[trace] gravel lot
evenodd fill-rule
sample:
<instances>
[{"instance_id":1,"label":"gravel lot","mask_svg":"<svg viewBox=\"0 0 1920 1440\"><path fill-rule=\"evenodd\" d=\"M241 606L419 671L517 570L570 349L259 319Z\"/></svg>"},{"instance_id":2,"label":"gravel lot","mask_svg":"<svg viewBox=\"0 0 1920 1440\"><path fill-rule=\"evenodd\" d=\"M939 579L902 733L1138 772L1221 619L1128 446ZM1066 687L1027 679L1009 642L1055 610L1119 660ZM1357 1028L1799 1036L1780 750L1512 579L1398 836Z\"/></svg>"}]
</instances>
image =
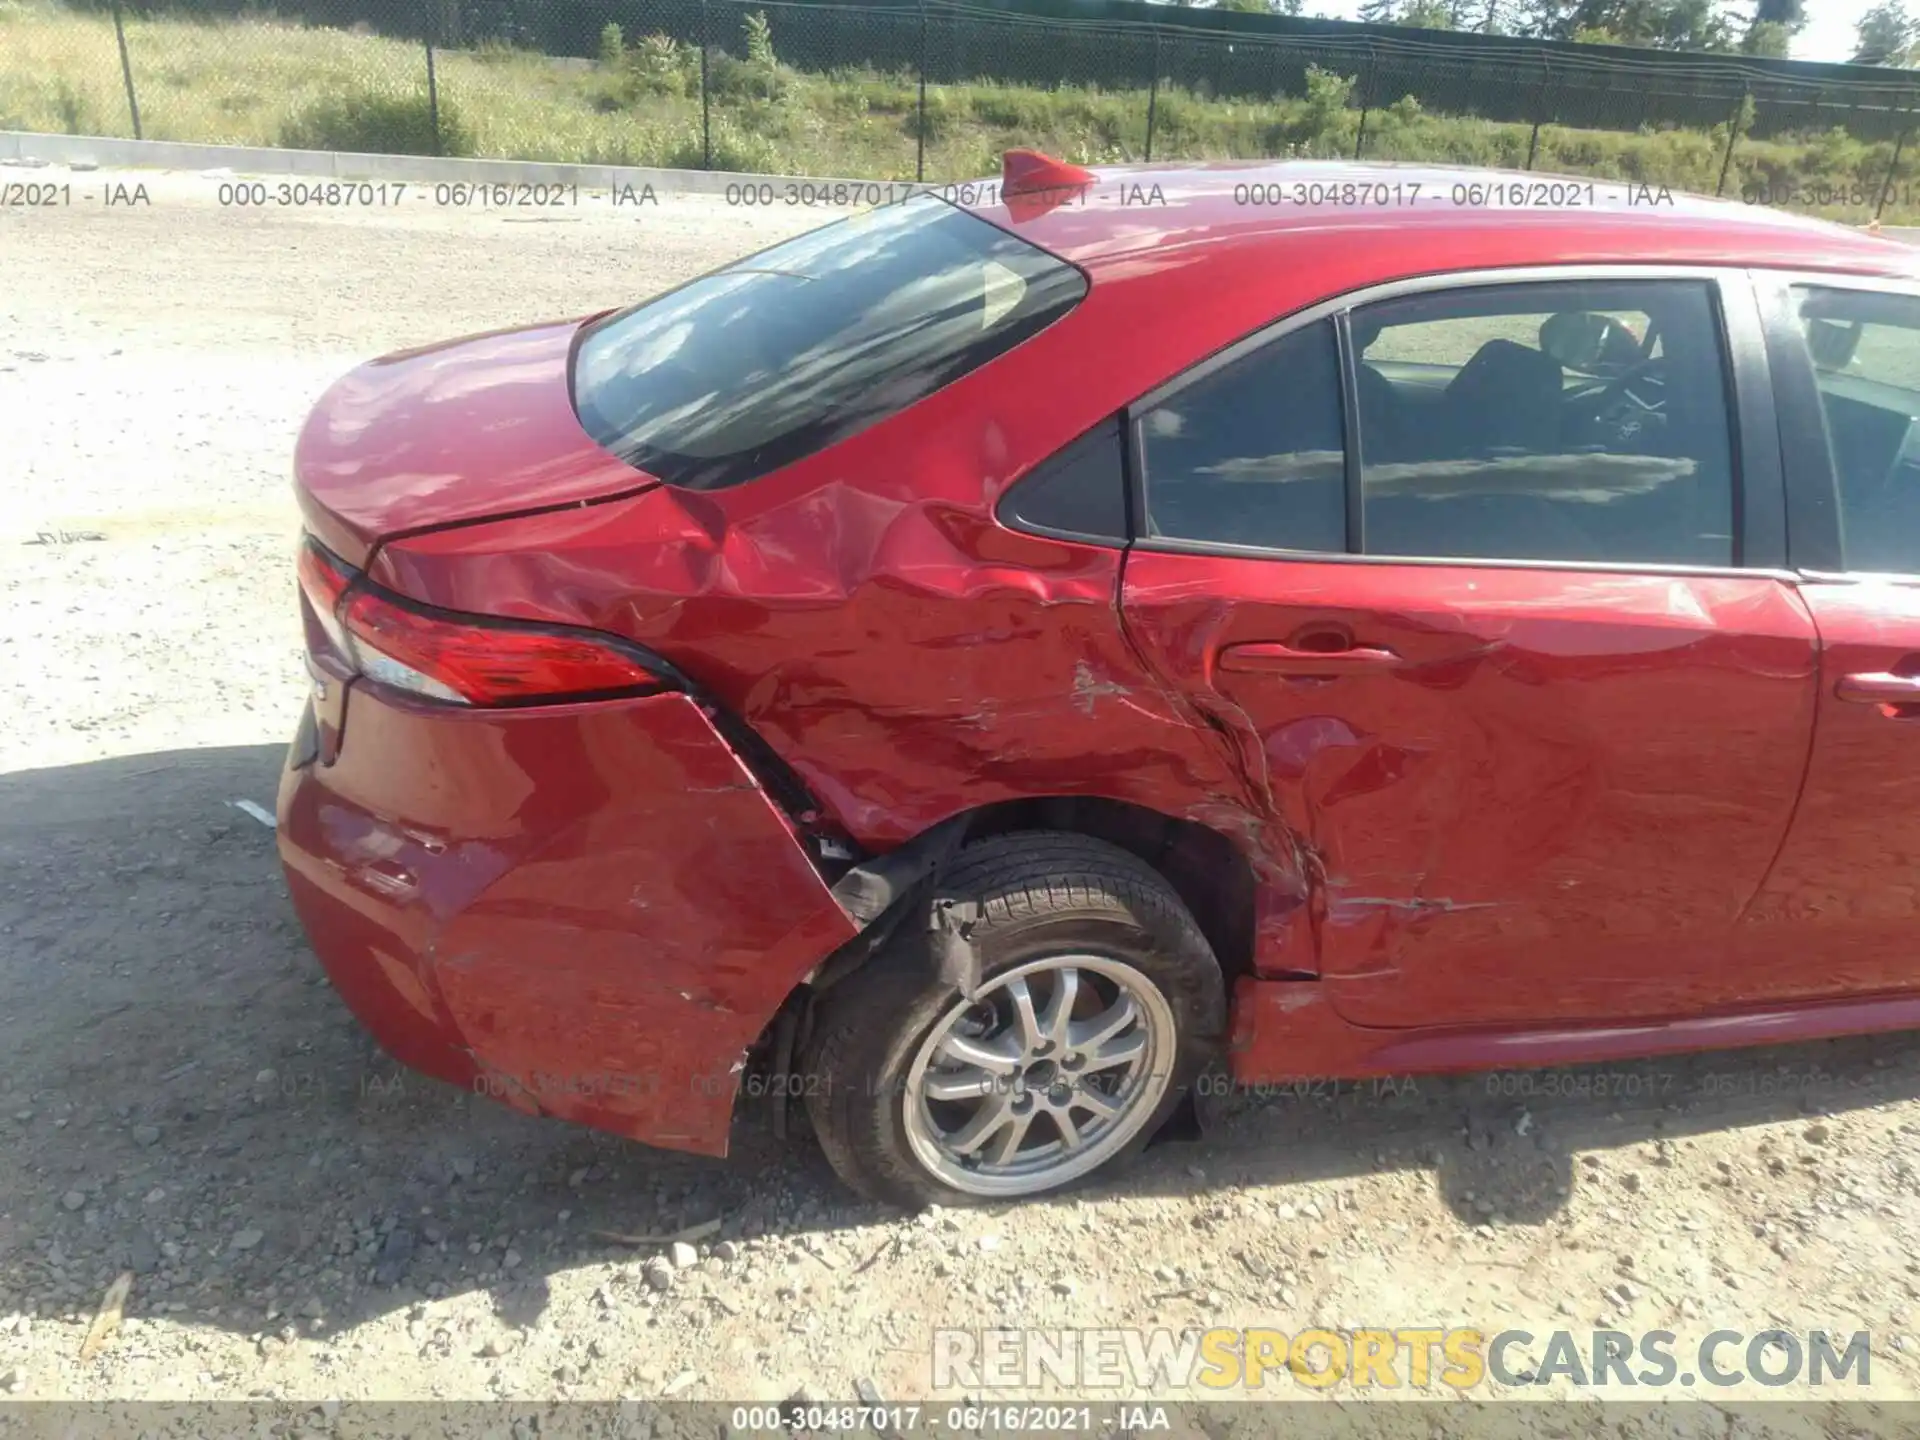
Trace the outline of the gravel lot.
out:
<instances>
[{"instance_id":1,"label":"gravel lot","mask_svg":"<svg viewBox=\"0 0 1920 1440\"><path fill-rule=\"evenodd\" d=\"M730 1161L678 1157L514 1113L405 1074L371 1052L311 961L286 903L268 830L230 802L270 802L303 689L289 571L295 516L285 476L297 423L326 382L360 358L453 333L590 310L662 287L825 214L733 211L715 199L532 212L237 210L217 204L218 177L0 172L74 184L71 207L0 211L0 1095L0 1392L26 1398L785 1397L930 1397L935 1325L1528 1328L1674 1330L1683 1356L1710 1330L1873 1332L1870 1384L1819 1393L1885 1402L1918 1391L1920 1041L1901 1036L1626 1067L1236 1096L1210 1105L1204 1139L1158 1145L1124 1181L1051 1204L903 1217L847 1200L809 1143L776 1144L763 1113L745 1113ZM92 1360L77 1358L102 1293L123 1269L134 1273L125 1322ZM148 206L82 203L114 180L146 183ZM595 1232L654 1237L717 1220L692 1246L616 1243ZM1472 1398L1573 1393L1559 1380L1542 1390L1489 1384ZM1714 1399L1809 1394L1747 1381Z\"/></svg>"}]
</instances>

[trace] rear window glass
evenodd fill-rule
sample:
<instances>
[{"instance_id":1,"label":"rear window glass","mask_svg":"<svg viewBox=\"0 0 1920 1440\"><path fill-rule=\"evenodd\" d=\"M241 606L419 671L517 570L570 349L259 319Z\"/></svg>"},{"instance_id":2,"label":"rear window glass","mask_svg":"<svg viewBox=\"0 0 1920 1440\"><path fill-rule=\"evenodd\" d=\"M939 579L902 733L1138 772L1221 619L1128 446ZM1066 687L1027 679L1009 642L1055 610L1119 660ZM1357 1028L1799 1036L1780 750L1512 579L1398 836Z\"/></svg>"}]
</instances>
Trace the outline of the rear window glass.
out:
<instances>
[{"instance_id":1,"label":"rear window glass","mask_svg":"<svg viewBox=\"0 0 1920 1440\"><path fill-rule=\"evenodd\" d=\"M945 201L926 196L854 216L765 250L596 324L583 337L575 357L574 402L582 425L594 441L669 484L714 490L743 482L799 459L884 419L1011 348L1064 314L1086 293L1082 275L1063 261Z\"/></svg>"}]
</instances>

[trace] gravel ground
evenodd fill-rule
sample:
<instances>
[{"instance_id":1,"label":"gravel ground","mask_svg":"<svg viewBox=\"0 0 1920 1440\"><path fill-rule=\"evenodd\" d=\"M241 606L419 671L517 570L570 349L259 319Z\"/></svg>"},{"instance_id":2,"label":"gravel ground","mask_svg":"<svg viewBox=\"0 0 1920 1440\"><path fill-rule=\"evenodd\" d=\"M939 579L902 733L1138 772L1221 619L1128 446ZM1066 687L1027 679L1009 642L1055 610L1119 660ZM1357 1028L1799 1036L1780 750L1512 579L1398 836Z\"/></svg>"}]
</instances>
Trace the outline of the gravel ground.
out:
<instances>
[{"instance_id":1,"label":"gravel ground","mask_svg":"<svg viewBox=\"0 0 1920 1440\"><path fill-rule=\"evenodd\" d=\"M0 214L0 1057L0 1393L33 1398L644 1398L931 1397L934 1326L1475 1326L1488 1330L1674 1330L1682 1356L1710 1330L1873 1332L1870 1384L1820 1392L1883 1401L1915 1394L1920 1043L1902 1036L1614 1068L1243 1094L1208 1105L1202 1139L1158 1145L1126 1179L1056 1202L905 1217L848 1199L809 1142L775 1143L765 1114L747 1111L728 1162L671 1155L508 1111L396 1070L368 1047L313 965L285 899L268 830L230 802L269 804L303 690L289 571L295 519L285 475L297 423L325 383L360 358L453 333L590 310L654 290L826 215L735 211L714 199L506 214L412 206L373 212L221 208L215 177L75 174L1 171L0 178L72 181L72 206ZM124 1323L91 1360L77 1358L102 1293L124 1269L134 1275ZM81 201L117 180L147 185L147 206ZM1714 1398L1809 1394L1748 1381ZM609 1241L693 1228L681 1245ZM1489 1383L1474 1399L1543 1393Z\"/></svg>"}]
</instances>

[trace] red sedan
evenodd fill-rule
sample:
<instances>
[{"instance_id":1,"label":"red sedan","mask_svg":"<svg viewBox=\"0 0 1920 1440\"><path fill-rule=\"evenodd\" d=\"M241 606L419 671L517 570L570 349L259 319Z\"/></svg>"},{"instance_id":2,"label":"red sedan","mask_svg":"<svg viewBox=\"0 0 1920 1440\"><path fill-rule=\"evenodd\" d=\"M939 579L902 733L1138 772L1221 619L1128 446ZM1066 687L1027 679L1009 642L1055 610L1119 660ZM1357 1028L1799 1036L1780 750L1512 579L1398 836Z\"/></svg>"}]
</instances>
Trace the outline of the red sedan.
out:
<instances>
[{"instance_id":1,"label":"red sedan","mask_svg":"<svg viewBox=\"0 0 1920 1440\"><path fill-rule=\"evenodd\" d=\"M279 791L280 844L295 905L340 994L401 1062L520 1106L673 1148L724 1154L736 1099L757 1086L802 1097L829 1158L853 1186L895 1203L1037 1195L1137 1152L1211 1066L1242 1082L1586 1061L1920 1025L1920 255L1892 242L1767 210L1534 176L1322 163L1089 172L1016 153L1001 184L884 207L782 243L629 309L394 354L347 375L320 402L298 443L301 596L314 688Z\"/></svg>"}]
</instances>

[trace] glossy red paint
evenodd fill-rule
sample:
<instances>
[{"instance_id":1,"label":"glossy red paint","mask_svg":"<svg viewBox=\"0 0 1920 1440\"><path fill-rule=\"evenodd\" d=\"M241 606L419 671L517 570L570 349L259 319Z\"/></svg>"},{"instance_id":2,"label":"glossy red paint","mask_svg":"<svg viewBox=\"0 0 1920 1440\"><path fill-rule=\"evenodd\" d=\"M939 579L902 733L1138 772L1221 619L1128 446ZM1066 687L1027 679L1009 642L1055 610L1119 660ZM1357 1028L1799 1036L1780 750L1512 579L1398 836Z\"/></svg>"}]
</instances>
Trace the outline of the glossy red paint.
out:
<instances>
[{"instance_id":1,"label":"glossy red paint","mask_svg":"<svg viewBox=\"0 0 1920 1440\"><path fill-rule=\"evenodd\" d=\"M287 771L280 796L281 843L296 907L331 978L367 1027L406 1064L543 1112L684 1148L723 1153L738 1066L767 1019L765 996L783 997L819 960L855 933L781 815L694 702L684 695L522 710L464 710L411 703L380 687L359 683L351 697L348 741L336 765Z\"/></svg>"},{"instance_id":2,"label":"glossy red paint","mask_svg":"<svg viewBox=\"0 0 1920 1440\"><path fill-rule=\"evenodd\" d=\"M1241 1076L1406 1068L1410 1053L1452 1065L1626 1054L1830 1023L1818 1017L1651 1025L1728 1002L1728 967L1749 945L1766 980L1738 993L1769 1003L1790 993L1809 940L1770 916L1844 883L1843 850L1871 864L1897 852L1854 818L1852 786L1904 727L1858 733L1873 707L1837 705L1809 606L1784 578L1283 562L1153 554L1016 532L993 517L1011 482L1131 400L1249 331L1315 302L1407 274L1560 263L1733 265L1914 276L1910 249L1742 205L1600 206L1568 212L1452 205L1450 187L1485 172L1292 165L1106 171L1067 204L981 204L976 212L1085 268L1090 293L1064 320L894 417L752 483L708 494L661 487L590 443L570 410L565 371L573 324L506 332L374 362L329 391L303 434L295 466L310 529L377 582L428 606L601 630L647 647L694 678L703 694L470 713L410 701L366 680L329 679L338 758L287 771L279 831L297 907L341 993L397 1056L429 1072L658 1144L723 1151L737 1065L795 985L858 929L833 899L795 827L703 706L738 717L807 786L826 824L876 854L994 802L1088 795L1206 826L1226 839L1257 880L1252 946L1238 989ZM1264 684L1305 630L1333 625L1407 663L1328 684ZM1422 192L1386 208L1244 204L1235 187L1349 180ZM1892 916L1874 915L1840 990L1890 989ZM1767 878L1775 851L1801 856L1795 808L1811 746L1816 757L1805 858ZM1864 671L1896 663L1866 637L1845 662Z\"/></svg>"},{"instance_id":3,"label":"glossy red paint","mask_svg":"<svg viewBox=\"0 0 1920 1440\"><path fill-rule=\"evenodd\" d=\"M1896 580L1809 580L1800 586L1822 638L1811 760L1793 829L1763 889L1743 919L1733 958L1746 997L1761 1000L1831 997L1901 988L1915 983L1913 941L1920 903L1913 858L1920 853L1920 769L1913 761L1920 738L1920 704L1856 692L1856 680L1920 676L1920 590Z\"/></svg>"},{"instance_id":4,"label":"glossy red paint","mask_svg":"<svg viewBox=\"0 0 1920 1440\"><path fill-rule=\"evenodd\" d=\"M305 525L332 551L355 565L363 563L375 541L416 529L533 508L599 499L643 489L654 482L595 446L580 429L569 400L567 363L580 320L497 332L386 355L349 373L321 397L295 446L295 469Z\"/></svg>"}]
</instances>

